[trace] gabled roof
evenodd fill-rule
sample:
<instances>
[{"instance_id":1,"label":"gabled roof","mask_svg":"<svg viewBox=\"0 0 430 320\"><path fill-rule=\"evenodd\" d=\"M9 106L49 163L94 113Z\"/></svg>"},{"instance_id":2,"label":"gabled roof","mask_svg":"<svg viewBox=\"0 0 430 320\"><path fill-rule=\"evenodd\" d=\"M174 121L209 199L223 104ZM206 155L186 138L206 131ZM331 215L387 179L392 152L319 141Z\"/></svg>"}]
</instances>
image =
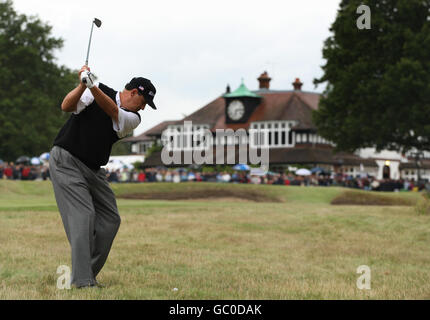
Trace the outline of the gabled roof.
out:
<instances>
[{"instance_id":1,"label":"gabled roof","mask_svg":"<svg viewBox=\"0 0 430 320\"><path fill-rule=\"evenodd\" d=\"M246 123L230 124L225 123L225 100L220 97L203 108L190 115L188 120L192 120L194 123L193 115L199 115L199 122L204 122L204 114L206 108L214 109L217 108L217 110L211 110L210 125L213 132L216 129L225 129L230 128L234 130L241 128L248 129L251 122L261 121L294 120L298 121L298 127L302 129L316 129L312 121L312 111L317 110L320 96L319 94L299 91L276 91L266 90L255 91L262 96L262 100L250 117Z\"/></svg>"},{"instance_id":2,"label":"gabled roof","mask_svg":"<svg viewBox=\"0 0 430 320\"><path fill-rule=\"evenodd\" d=\"M417 166L417 164L413 158L408 158L409 162L404 163L400 163L399 168L399 170L408 169L418 169ZM430 169L430 161L428 160L421 160L421 162L419 166L419 169Z\"/></svg>"},{"instance_id":3,"label":"gabled roof","mask_svg":"<svg viewBox=\"0 0 430 320\"><path fill-rule=\"evenodd\" d=\"M124 142L139 142L148 141L152 141L155 139L152 137L150 137L144 134L141 134L141 135L129 137L122 140Z\"/></svg>"},{"instance_id":4,"label":"gabled roof","mask_svg":"<svg viewBox=\"0 0 430 320\"><path fill-rule=\"evenodd\" d=\"M316 129L312 121L312 110L317 110L320 97L318 93L307 92L298 90L275 90L261 89L251 92L262 97L260 105L258 105L246 123L232 124L226 124L225 113L225 96L220 96L206 105L181 120L173 121L165 121L143 133L145 135L149 137L154 136L161 135L162 131L169 125L183 125L184 121L191 121L195 124L208 124L212 131L229 128L235 130L240 128L249 129L250 122L261 121L294 120L299 123L293 128L298 129ZM123 141L142 141L139 136L126 139Z\"/></svg>"},{"instance_id":5,"label":"gabled roof","mask_svg":"<svg viewBox=\"0 0 430 320\"><path fill-rule=\"evenodd\" d=\"M217 120L224 116L225 102L224 97L220 96L205 106L199 109L181 120L176 121L172 124L183 124L184 121L191 121L195 124L208 124L212 128L216 124Z\"/></svg>"}]
</instances>

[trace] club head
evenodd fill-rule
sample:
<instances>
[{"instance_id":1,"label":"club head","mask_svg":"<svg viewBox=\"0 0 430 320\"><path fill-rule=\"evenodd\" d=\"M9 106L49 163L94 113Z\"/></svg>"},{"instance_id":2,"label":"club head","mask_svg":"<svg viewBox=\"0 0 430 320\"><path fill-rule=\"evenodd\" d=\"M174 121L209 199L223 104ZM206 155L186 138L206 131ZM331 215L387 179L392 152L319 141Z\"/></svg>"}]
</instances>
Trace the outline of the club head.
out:
<instances>
[{"instance_id":1,"label":"club head","mask_svg":"<svg viewBox=\"0 0 430 320\"><path fill-rule=\"evenodd\" d=\"M93 22L99 29L101 25L102 24L101 20L100 20L96 18L95 17Z\"/></svg>"}]
</instances>

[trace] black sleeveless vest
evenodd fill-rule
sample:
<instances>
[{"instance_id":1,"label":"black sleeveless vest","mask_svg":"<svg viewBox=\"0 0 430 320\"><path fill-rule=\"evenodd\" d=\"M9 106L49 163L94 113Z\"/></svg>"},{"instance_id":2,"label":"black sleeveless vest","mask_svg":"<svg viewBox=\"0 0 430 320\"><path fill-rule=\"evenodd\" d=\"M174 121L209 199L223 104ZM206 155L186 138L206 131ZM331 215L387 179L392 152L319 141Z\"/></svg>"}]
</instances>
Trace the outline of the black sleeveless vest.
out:
<instances>
[{"instance_id":1,"label":"black sleeveless vest","mask_svg":"<svg viewBox=\"0 0 430 320\"><path fill-rule=\"evenodd\" d=\"M95 100L78 114L72 114L60 131L54 141L53 145L58 146L68 151L80 160L91 169L96 170L107 164L111 152L112 146L119 138L113 128L113 123L111 118L99 106ZM116 96L117 92L104 84L100 83L99 88L116 103ZM136 114L140 117L139 113L133 112Z\"/></svg>"}]
</instances>

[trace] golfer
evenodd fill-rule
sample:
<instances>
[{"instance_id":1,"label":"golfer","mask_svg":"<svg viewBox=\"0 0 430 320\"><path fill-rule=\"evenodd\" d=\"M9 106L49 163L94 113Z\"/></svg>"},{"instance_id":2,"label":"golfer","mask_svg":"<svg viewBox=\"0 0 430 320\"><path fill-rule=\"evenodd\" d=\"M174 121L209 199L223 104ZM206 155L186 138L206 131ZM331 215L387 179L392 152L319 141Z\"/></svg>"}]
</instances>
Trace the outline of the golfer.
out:
<instances>
[{"instance_id":1,"label":"golfer","mask_svg":"<svg viewBox=\"0 0 430 320\"><path fill-rule=\"evenodd\" d=\"M107 164L113 144L131 133L139 124L141 120L138 111L144 109L147 104L156 109L153 100L156 90L150 80L140 77L131 79L122 92L117 92L102 83L95 83L94 77L87 66L83 66L79 73L80 84L65 96L61 106L63 111L73 113L58 134L53 144L49 159L51 178L57 203L68 240L71 246L72 266L71 285L76 288L100 286L96 278L105 263L121 222L114 194L107 181L105 169L99 167Z\"/></svg>"}]
</instances>

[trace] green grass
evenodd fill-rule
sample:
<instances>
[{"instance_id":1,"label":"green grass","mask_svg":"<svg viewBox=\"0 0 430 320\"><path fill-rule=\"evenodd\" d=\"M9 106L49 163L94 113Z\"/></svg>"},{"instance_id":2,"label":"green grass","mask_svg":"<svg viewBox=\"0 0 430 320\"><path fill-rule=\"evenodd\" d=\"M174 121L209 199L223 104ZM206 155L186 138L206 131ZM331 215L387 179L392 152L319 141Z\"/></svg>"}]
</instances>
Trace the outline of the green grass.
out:
<instances>
[{"instance_id":1,"label":"green grass","mask_svg":"<svg viewBox=\"0 0 430 320\"><path fill-rule=\"evenodd\" d=\"M70 250L56 205L50 182L0 181L0 299L430 299L430 216L416 213L414 206L386 206L330 205L331 201L344 192L343 188L233 185L197 183L171 184L161 183L112 185L114 192L119 196L131 193L170 192L207 190L208 194L216 188L264 193L283 202L245 202L232 199L179 201L117 199L122 222L107 262L98 279L108 287L102 289L78 290L58 290L56 269L60 265L70 265ZM356 268L361 265L369 265L372 273L371 290L358 290ZM392 193L383 195L397 199L406 199L412 203L421 197L418 193ZM361 198L364 191L355 191Z\"/></svg>"}]
</instances>

